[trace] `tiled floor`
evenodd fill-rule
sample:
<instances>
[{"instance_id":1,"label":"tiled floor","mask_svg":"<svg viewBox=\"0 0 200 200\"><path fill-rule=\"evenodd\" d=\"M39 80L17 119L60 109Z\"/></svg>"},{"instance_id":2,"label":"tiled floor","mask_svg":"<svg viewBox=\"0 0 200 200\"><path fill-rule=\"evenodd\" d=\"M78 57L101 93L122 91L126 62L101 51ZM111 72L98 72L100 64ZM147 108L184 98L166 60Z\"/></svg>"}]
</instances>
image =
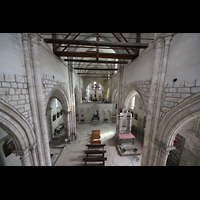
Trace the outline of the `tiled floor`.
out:
<instances>
[{"instance_id":1,"label":"tiled floor","mask_svg":"<svg viewBox=\"0 0 200 200\"><path fill-rule=\"evenodd\" d=\"M115 123L102 123L100 124L93 125L89 124L78 124L77 129L77 135L78 135L77 139L66 145L63 150L61 154L55 164L55 166L84 166L83 157L84 159L85 155L84 151L87 150L86 144L90 143L91 134L92 130L100 130L101 132L101 143L106 145L105 149L106 151L105 157L107 157L107 161L105 162L105 166L140 166L141 164L142 155L134 156L120 156L117 150L114 140L116 125ZM136 138L135 140L135 144L139 149L142 153L142 145L140 141Z\"/></svg>"}]
</instances>

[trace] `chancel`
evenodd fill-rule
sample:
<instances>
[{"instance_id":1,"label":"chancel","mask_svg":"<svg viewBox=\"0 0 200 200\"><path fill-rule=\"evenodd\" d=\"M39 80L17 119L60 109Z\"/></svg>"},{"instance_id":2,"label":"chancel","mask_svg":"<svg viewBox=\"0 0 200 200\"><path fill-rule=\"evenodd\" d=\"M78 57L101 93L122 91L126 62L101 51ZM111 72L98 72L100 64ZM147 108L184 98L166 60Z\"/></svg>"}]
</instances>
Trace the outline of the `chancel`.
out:
<instances>
[{"instance_id":1,"label":"chancel","mask_svg":"<svg viewBox=\"0 0 200 200\"><path fill-rule=\"evenodd\" d=\"M0 33L0 166L83 166L88 165L99 166L200 166L200 33L194 33Z\"/></svg>"}]
</instances>

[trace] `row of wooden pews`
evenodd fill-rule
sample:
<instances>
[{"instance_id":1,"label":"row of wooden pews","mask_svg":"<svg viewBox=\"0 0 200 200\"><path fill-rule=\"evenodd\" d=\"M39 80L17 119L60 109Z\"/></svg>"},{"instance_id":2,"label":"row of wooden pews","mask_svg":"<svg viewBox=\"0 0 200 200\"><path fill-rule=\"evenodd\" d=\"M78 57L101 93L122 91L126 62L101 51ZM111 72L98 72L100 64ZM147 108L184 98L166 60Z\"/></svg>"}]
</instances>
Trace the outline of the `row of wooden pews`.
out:
<instances>
[{"instance_id":1,"label":"row of wooden pews","mask_svg":"<svg viewBox=\"0 0 200 200\"><path fill-rule=\"evenodd\" d=\"M87 144L88 150L85 151L86 157L82 160L85 161L85 166L105 166L105 162L107 159L108 158L103 155L107 152L104 149L104 148L106 145L105 144L101 144L101 139L100 141L101 136L100 134L100 130L92 130L91 140L91 144Z\"/></svg>"}]
</instances>

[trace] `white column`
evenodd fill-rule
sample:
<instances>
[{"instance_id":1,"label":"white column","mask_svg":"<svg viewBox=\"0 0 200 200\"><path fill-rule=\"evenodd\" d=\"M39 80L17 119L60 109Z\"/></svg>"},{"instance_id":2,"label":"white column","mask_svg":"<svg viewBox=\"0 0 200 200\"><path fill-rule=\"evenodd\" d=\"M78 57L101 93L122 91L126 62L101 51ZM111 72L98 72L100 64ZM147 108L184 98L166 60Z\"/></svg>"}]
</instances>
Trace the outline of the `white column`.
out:
<instances>
[{"instance_id":1,"label":"white column","mask_svg":"<svg viewBox=\"0 0 200 200\"><path fill-rule=\"evenodd\" d=\"M33 160L35 166L39 166L38 165L36 154L36 149L37 143L35 143L35 144L29 147L29 149L30 149L32 154Z\"/></svg>"},{"instance_id":2,"label":"white column","mask_svg":"<svg viewBox=\"0 0 200 200\"><path fill-rule=\"evenodd\" d=\"M152 135L154 119L153 118L155 114L155 108L157 92L159 72L162 54L163 43L163 39L161 38L157 38L153 43L155 47L155 51L154 66L153 74L152 78L150 91L148 108L146 122L145 134L143 146L143 150L142 161L141 165L148 165L149 161L149 155L152 144L155 141L152 141Z\"/></svg>"},{"instance_id":3,"label":"white column","mask_svg":"<svg viewBox=\"0 0 200 200\"><path fill-rule=\"evenodd\" d=\"M44 95L42 89L42 85L41 76L39 59L38 46L38 38L37 34L33 33L35 34L30 34L31 44L31 48L33 67L34 75L36 91L36 96L38 107L41 131L42 135L43 147L46 164L48 166L52 165L51 164L50 154L49 145L47 128L45 111L44 108Z\"/></svg>"},{"instance_id":4,"label":"white column","mask_svg":"<svg viewBox=\"0 0 200 200\"><path fill-rule=\"evenodd\" d=\"M32 74L30 57L29 44L29 40L27 32L22 34L22 39L23 45L25 62L27 79L28 85L30 102L32 115L33 118L34 130L36 136L37 146L39 161L40 165L43 166L44 166L44 157L42 148L41 133L40 126L38 118L38 108L36 102L35 95L35 87L33 78Z\"/></svg>"}]
</instances>

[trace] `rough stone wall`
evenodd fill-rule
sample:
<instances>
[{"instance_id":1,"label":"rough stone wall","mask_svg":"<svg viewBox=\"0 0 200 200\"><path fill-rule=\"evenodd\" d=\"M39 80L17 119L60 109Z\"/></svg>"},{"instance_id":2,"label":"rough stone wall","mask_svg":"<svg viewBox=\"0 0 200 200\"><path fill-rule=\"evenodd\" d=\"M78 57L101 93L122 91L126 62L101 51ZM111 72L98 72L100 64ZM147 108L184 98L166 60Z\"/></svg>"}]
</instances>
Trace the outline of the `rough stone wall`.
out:
<instances>
[{"instance_id":1,"label":"rough stone wall","mask_svg":"<svg viewBox=\"0 0 200 200\"><path fill-rule=\"evenodd\" d=\"M56 81L54 77L47 74L43 74L42 79L41 77L43 86L43 91L45 98L45 103L47 98L48 98L49 94L54 86L60 83L62 83L57 80ZM69 88L66 89L69 91ZM70 93L68 93L69 95L70 97Z\"/></svg>"},{"instance_id":2,"label":"rough stone wall","mask_svg":"<svg viewBox=\"0 0 200 200\"><path fill-rule=\"evenodd\" d=\"M29 93L27 85L27 81L26 76L12 74L8 74L0 73L0 98L7 102L14 107L29 121L33 128L33 124L31 110L30 104Z\"/></svg>"},{"instance_id":3,"label":"rough stone wall","mask_svg":"<svg viewBox=\"0 0 200 200\"><path fill-rule=\"evenodd\" d=\"M131 86L136 86L138 90L142 96L143 99L145 104L146 108L148 108L148 102L150 90L151 82L151 80L148 80L144 81L137 81L130 84L124 84L122 87L122 98L126 92L130 87L131 89Z\"/></svg>"},{"instance_id":4,"label":"rough stone wall","mask_svg":"<svg viewBox=\"0 0 200 200\"><path fill-rule=\"evenodd\" d=\"M162 104L160 114L160 118L162 119L166 114L168 112L173 108L183 101L187 98L197 93L200 93L200 79L196 80L190 81L179 81L172 83L173 82L167 83L166 82L165 86L163 94Z\"/></svg>"}]
</instances>

